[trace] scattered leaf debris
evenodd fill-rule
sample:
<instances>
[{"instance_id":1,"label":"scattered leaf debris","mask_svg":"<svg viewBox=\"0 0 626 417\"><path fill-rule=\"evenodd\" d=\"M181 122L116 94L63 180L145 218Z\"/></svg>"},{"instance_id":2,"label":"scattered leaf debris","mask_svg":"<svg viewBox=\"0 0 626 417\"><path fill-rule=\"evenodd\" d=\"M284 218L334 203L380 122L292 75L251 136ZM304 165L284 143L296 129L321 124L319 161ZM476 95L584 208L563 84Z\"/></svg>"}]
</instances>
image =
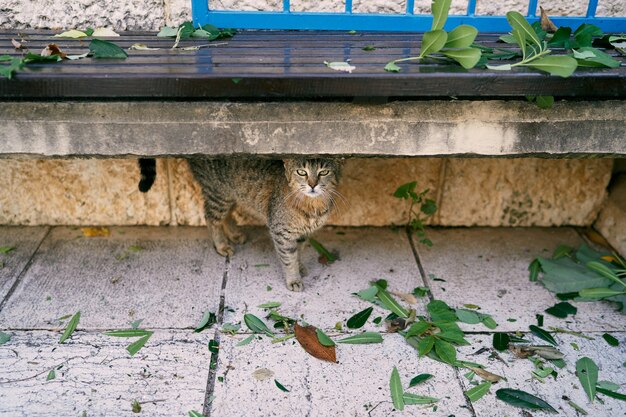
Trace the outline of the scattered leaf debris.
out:
<instances>
[{"instance_id":1,"label":"scattered leaf debris","mask_svg":"<svg viewBox=\"0 0 626 417\"><path fill-rule=\"evenodd\" d=\"M300 326L297 322L294 326L294 330L296 339L307 353L316 358L333 363L337 362L336 355L336 350L334 345L326 345L322 344L318 337L317 328L311 325L305 326Z\"/></svg>"},{"instance_id":2,"label":"scattered leaf debris","mask_svg":"<svg viewBox=\"0 0 626 417\"><path fill-rule=\"evenodd\" d=\"M59 344L63 344L68 338L70 338L73 333L77 327L78 323L79 323L81 314L79 310L78 312L74 314L68 323L59 341Z\"/></svg>"}]
</instances>

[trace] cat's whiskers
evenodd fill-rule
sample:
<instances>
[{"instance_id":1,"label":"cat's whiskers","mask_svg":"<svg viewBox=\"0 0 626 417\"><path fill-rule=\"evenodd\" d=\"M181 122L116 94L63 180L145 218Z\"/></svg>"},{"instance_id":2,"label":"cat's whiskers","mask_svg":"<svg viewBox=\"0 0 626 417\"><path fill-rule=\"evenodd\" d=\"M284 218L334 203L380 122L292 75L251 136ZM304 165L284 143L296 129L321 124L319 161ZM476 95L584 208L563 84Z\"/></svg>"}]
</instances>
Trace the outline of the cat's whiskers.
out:
<instances>
[{"instance_id":1,"label":"cat's whiskers","mask_svg":"<svg viewBox=\"0 0 626 417\"><path fill-rule=\"evenodd\" d=\"M350 205L347 199L340 192L333 188L331 188L327 190L328 194L330 195L333 202L333 206L340 210L343 209L349 209ZM340 203L342 204L337 204Z\"/></svg>"}]
</instances>

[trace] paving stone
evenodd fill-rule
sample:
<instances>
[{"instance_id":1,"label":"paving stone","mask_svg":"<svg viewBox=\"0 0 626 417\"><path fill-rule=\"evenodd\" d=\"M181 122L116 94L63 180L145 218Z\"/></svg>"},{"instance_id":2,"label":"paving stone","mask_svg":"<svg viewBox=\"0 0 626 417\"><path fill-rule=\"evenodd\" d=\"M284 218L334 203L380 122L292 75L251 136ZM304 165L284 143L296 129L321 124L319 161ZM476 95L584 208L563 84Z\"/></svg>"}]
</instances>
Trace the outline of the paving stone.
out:
<instances>
[{"instance_id":1,"label":"paving stone","mask_svg":"<svg viewBox=\"0 0 626 417\"><path fill-rule=\"evenodd\" d=\"M453 368L426 358L418 359L417 352L405 342L399 334L389 334L384 336L384 343L367 345L342 345L337 347L338 364L323 362L309 355L294 341L273 345L267 337L240 347L234 346L246 336L222 337L217 372L218 377L224 376L223 382L216 381L214 394L215 398L211 406L211 416L230 417L308 416L312 417L361 416L373 416L378 417L394 415L389 386L390 377L393 367L397 366L404 388L408 392L440 398L435 412L432 406L406 406L403 416L451 416L464 417L473 415L468 409ZM410 379L420 373L431 373L436 377L413 388L407 389ZM271 376L259 381L252 374L259 369L271 370ZM283 393L275 384L275 379L291 391Z\"/></svg>"},{"instance_id":2,"label":"paving stone","mask_svg":"<svg viewBox=\"0 0 626 417\"><path fill-rule=\"evenodd\" d=\"M206 347L207 340L212 336L208 333L195 334L189 331L156 331L146 345L132 358L124 348L132 339L115 338L93 333L77 332L63 345L58 345L59 334L46 331L17 331L6 345L0 346L0 414L5 417L62 416L137 416L131 410L131 403L136 400L141 403L142 415L157 416L182 416L193 410L202 411L210 354ZM55 369L56 378L46 381L51 369Z\"/></svg>"},{"instance_id":3,"label":"paving stone","mask_svg":"<svg viewBox=\"0 0 626 417\"><path fill-rule=\"evenodd\" d=\"M615 305L605 302L570 302L578 308L578 313L563 320L549 315L543 311L560 301L540 284L529 281L528 266L536 256L550 256L559 243L576 247L583 242L572 228L549 229L537 228L503 229L474 228L469 229L435 229L428 232L434 244L432 248L418 247L419 256L427 276L432 275L428 280L435 298L445 301L451 306L458 308L467 303L478 305L484 313L491 314L498 324L498 331L527 331L530 324L537 324L536 314L544 314L544 327L553 326L577 331L622 330L626 324L623 314L615 311ZM466 330L485 331L484 326L464 326ZM434 281L434 277L446 282Z\"/></svg>"},{"instance_id":4,"label":"paving stone","mask_svg":"<svg viewBox=\"0 0 626 417\"><path fill-rule=\"evenodd\" d=\"M600 395L605 404L597 400L591 405L575 373L576 361L583 357L590 357L599 367L599 381L606 380L622 385L626 384L626 374L623 367L623 362L626 355L626 333L612 333L621 343L618 347L611 347L601 337L602 333L590 333L595 339L591 340L569 335L557 335L558 348L565 356L566 367L562 369L555 368L559 374L556 381L550 375L543 383L531 377L531 371L536 368L530 360L517 358L509 352L499 354L506 363L488 358L489 352L478 355L469 355L483 346L491 347L491 335L480 335L468 336L471 346L459 348L459 358L479 363L486 366L489 371L505 377L507 380L494 384L487 395L473 404L477 417L507 416L512 417L525 417L529 415L521 409L509 405L496 398L495 391L501 388L509 388L521 390L542 398L558 411L558 415L576 417L581 416L568 403L566 397L587 411L589 416L600 417L614 417L626 414L626 402ZM556 415L532 410L531 414L536 417ZM473 387L466 378L460 378L466 390ZM546 343L528 336L540 345ZM575 350L571 343L577 344L579 350ZM482 382L480 378L475 379Z\"/></svg>"},{"instance_id":5,"label":"paving stone","mask_svg":"<svg viewBox=\"0 0 626 417\"><path fill-rule=\"evenodd\" d=\"M42 245L29 269L0 313L0 327L23 329L50 329L60 326L54 319L80 310L82 315L78 329L96 329L127 328L129 320L144 319L143 325L153 328L186 328L196 325L204 310L217 310L225 262L211 247L206 228L163 228L135 227L129 228L112 228L110 237L84 237L78 228L55 228ZM140 246L141 250L133 251L133 246Z\"/></svg>"},{"instance_id":6,"label":"paving stone","mask_svg":"<svg viewBox=\"0 0 626 417\"><path fill-rule=\"evenodd\" d=\"M5 246L15 248L6 254L0 254L0 301L1 303L18 277L23 270L47 232L48 227L18 227L2 226L0 229L0 247Z\"/></svg>"},{"instance_id":7,"label":"paving stone","mask_svg":"<svg viewBox=\"0 0 626 417\"><path fill-rule=\"evenodd\" d=\"M304 292L298 293L290 291L286 288L279 263L266 229L249 229L248 242L237 250L230 266L226 288L225 305L236 310L235 312L225 311L225 322L240 321L245 311L263 317L268 312L256 306L269 301L282 302L281 313L290 317L303 318L309 323L321 328L332 329L337 322L346 320L356 313L372 305L350 294L368 287L370 281L383 278L388 280L390 289L410 293L415 287L424 285L406 235L403 230L378 229L374 228L360 229L326 228L316 234L315 238L329 250L339 252L340 260L325 267L318 262L318 255L307 243L302 258L310 274L304 278ZM376 306L370 320L364 329L382 330L370 321L377 316L386 317L390 312ZM414 306L419 314L424 314L425 297Z\"/></svg>"}]
</instances>

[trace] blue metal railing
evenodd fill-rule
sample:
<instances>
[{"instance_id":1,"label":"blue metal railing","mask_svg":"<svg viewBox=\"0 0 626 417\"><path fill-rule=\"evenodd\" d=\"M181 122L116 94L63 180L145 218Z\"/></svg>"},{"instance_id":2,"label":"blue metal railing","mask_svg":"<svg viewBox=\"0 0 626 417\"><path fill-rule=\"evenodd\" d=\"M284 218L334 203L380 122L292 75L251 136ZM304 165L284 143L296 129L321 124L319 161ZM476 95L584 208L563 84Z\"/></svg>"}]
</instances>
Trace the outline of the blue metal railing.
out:
<instances>
[{"instance_id":1,"label":"blue metal railing","mask_svg":"<svg viewBox=\"0 0 626 417\"><path fill-rule=\"evenodd\" d=\"M194 25L210 24L223 28L257 29L344 30L397 31L409 31L414 32L430 30L432 19L431 15L414 13L414 0L406 0L406 11L402 14L391 14L353 13L351 0L345 0L345 13L309 12L291 12L290 0L283 0L283 10L274 12L262 11L235 11L211 10L209 0L191 0ZM598 0L589 0L585 16L550 17L557 26L568 26L574 28L584 23L596 24L606 32L626 33L626 17L595 17ZM448 30L460 24L469 24L484 32L508 32L510 28L505 16L496 16L476 15L476 0L468 0L467 12L463 15L450 15L445 26ZM531 22L538 20L536 13L538 0L529 0L527 19Z\"/></svg>"}]
</instances>

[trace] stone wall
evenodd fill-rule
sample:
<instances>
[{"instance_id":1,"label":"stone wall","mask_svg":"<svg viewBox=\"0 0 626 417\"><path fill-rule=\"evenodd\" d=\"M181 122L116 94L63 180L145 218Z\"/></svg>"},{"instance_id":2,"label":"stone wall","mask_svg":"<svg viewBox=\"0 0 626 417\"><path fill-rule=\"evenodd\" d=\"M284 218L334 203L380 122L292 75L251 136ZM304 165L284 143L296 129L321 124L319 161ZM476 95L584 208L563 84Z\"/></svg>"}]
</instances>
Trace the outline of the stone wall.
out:
<instances>
[{"instance_id":1,"label":"stone wall","mask_svg":"<svg viewBox=\"0 0 626 417\"><path fill-rule=\"evenodd\" d=\"M467 158L354 158L346 160L340 191L344 197L330 223L338 225L378 225L403 224L407 217L407 204L391 196L398 185L416 180L420 190L429 188L429 197L437 202L439 209L432 223L436 225L457 226L521 226L590 225L596 217L606 197L606 188L611 176L613 159ZM139 174L135 159L86 159L56 160L0 159L0 176L4 184L0 189L0 224L29 225L47 224L58 225L204 225L201 196L183 159L159 159L157 180L149 193L141 194L137 188ZM255 223L252 219L242 216L243 223Z\"/></svg>"},{"instance_id":2,"label":"stone wall","mask_svg":"<svg viewBox=\"0 0 626 417\"><path fill-rule=\"evenodd\" d=\"M0 0L0 29L29 28L80 28L88 26L107 26L119 30L156 30L165 25L174 25L191 18L190 0L120 0L116 1L96 0ZM211 7L217 9L252 10L282 10L282 0L210 0ZM354 0L353 7L355 12L386 13L401 13L405 7L405 0L388 0L376 1ZM539 2L550 15L585 15L587 1L555 0L544 0ZM484 15L503 14L510 10L526 11L528 0L482 1L478 0L476 12ZM292 11L342 11L344 1L326 0L316 1L302 0L292 0ZM598 16L622 16L626 14L626 3L622 0L600 0L597 11ZM415 0L415 13L429 13L431 0ZM467 6L467 0L453 0L451 13L464 13Z\"/></svg>"}]
</instances>

